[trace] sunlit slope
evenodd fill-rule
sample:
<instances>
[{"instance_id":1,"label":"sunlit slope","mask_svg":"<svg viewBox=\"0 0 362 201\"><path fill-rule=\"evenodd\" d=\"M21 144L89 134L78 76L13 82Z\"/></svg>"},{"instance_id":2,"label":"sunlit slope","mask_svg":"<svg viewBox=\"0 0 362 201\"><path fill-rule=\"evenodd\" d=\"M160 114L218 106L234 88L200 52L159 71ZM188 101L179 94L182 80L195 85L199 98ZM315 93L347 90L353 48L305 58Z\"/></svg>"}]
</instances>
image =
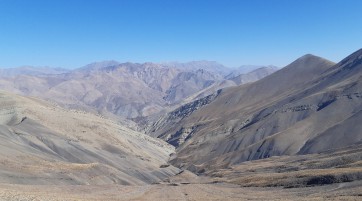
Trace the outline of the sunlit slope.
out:
<instances>
[{"instance_id":1,"label":"sunlit slope","mask_svg":"<svg viewBox=\"0 0 362 201\"><path fill-rule=\"evenodd\" d=\"M169 156L173 151L172 147L161 141L149 137L126 128L102 117L83 112L72 110L66 110L43 101L0 92L0 179L1 183L23 184L143 184L157 182L178 172L178 169L171 166L160 168L160 166L166 164Z\"/></svg>"}]
</instances>

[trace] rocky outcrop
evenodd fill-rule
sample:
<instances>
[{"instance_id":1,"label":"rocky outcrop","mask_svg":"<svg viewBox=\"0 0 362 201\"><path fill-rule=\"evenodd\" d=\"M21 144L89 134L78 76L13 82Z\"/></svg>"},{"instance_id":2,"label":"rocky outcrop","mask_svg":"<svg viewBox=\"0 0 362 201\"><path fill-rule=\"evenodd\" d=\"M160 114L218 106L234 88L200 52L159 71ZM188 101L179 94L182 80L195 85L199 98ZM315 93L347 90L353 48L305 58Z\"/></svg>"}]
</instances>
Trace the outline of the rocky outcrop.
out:
<instances>
[{"instance_id":1,"label":"rocky outcrop","mask_svg":"<svg viewBox=\"0 0 362 201\"><path fill-rule=\"evenodd\" d=\"M164 115L151 125L147 128L145 132L149 135L160 138L171 144L176 147L180 146L183 143L189 138L190 138L192 133L196 130L197 126L183 127L178 130L174 132L169 132L168 128L169 129L171 125L175 125L183 119L189 116L194 112L206 105L210 104L221 92L223 90L219 90L215 93L210 95L181 106L170 112Z\"/></svg>"},{"instance_id":2,"label":"rocky outcrop","mask_svg":"<svg viewBox=\"0 0 362 201\"><path fill-rule=\"evenodd\" d=\"M172 121L173 120L179 120L184 118L188 116L193 112L205 105L209 104L210 103L220 94L221 90L218 90L216 93L209 95L204 98L199 99L187 104L183 105L175 110L171 112L166 116L168 116L168 120Z\"/></svg>"}]
</instances>

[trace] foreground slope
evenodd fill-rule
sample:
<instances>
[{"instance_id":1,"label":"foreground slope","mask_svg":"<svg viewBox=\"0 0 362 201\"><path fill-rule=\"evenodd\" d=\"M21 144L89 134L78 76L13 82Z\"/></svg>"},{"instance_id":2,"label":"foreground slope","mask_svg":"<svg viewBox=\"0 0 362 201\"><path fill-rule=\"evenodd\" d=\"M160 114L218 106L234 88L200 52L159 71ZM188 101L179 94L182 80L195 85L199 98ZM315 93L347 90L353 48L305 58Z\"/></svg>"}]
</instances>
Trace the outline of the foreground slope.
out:
<instances>
[{"instance_id":1,"label":"foreground slope","mask_svg":"<svg viewBox=\"0 0 362 201\"><path fill-rule=\"evenodd\" d=\"M0 201L14 200L31 201L35 200L40 201L97 201L102 200L117 201L115 200L124 201L135 200L139 201L144 200L152 201L157 200L161 201L178 200L211 200L226 201L273 200L277 201L284 200L314 201L335 200L356 201L360 200L362 188L360 183L351 182L351 183L327 185L328 186L301 188L257 188L253 187L247 188L241 188L237 185L223 184L180 184L179 186L171 185L129 186L113 185L109 186L36 186L0 185Z\"/></svg>"},{"instance_id":2,"label":"foreground slope","mask_svg":"<svg viewBox=\"0 0 362 201\"><path fill-rule=\"evenodd\" d=\"M362 138L361 127L360 129L362 102L361 95L362 85L361 81L362 69L362 49L336 64L312 55L305 55L281 70L257 82L224 90L212 102L180 120L177 124L173 123L167 131L170 135L178 134L186 140L179 146L172 162L178 166L188 168L194 171L202 172L208 169L214 169L220 167L225 167L245 161L266 158L273 156L317 153L331 149L342 148L360 142Z\"/></svg>"},{"instance_id":3,"label":"foreground slope","mask_svg":"<svg viewBox=\"0 0 362 201\"><path fill-rule=\"evenodd\" d=\"M74 110L66 110L46 102L31 98L27 98L7 93L1 91L0 96L0 176L1 183L16 184L93 184L118 184L137 185L158 182L178 172L173 166L159 167L167 163L169 155L173 152L173 148L161 141L149 137L126 128L102 117Z\"/></svg>"}]
</instances>

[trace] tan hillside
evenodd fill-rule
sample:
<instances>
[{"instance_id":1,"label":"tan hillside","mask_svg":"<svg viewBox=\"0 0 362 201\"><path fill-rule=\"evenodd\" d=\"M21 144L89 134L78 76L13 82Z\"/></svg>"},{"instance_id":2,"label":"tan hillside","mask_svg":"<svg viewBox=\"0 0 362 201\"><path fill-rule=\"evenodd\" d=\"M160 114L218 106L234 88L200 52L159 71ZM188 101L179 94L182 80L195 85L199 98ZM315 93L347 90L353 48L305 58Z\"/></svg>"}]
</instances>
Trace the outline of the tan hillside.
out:
<instances>
[{"instance_id":1,"label":"tan hillside","mask_svg":"<svg viewBox=\"0 0 362 201\"><path fill-rule=\"evenodd\" d=\"M131 185L158 182L176 173L180 170L171 166L160 168L160 166L166 164L170 154L174 152L173 148L160 140L154 139L126 128L102 117L75 110L67 110L38 99L28 98L1 92L0 97L0 134L1 138L0 155L0 183L21 184L101 184L124 184Z\"/></svg>"}]
</instances>

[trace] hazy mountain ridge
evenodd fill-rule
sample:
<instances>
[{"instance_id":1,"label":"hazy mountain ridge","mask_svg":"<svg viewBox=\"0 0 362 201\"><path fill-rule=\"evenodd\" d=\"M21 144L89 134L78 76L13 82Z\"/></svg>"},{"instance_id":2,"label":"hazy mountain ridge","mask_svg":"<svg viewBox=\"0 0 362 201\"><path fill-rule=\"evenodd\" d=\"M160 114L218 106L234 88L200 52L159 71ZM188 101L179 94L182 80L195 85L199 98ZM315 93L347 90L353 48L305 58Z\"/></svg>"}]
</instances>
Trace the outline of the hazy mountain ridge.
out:
<instances>
[{"instance_id":1,"label":"hazy mountain ridge","mask_svg":"<svg viewBox=\"0 0 362 201\"><path fill-rule=\"evenodd\" d=\"M256 70L260 68L264 68L273 69L277 70L278 68L278 67L271 65L261 66L263 65L243 65L239 67L234 69L231 69L231 73L230 71L225 77L227 79L231 79L240 75L249 73Z\"/></svg>"},{"instance_id":2,"label":"hazy mountain ridge","mask_svg":"<svg viewBox=\"0 0 362 201\"><path fill-rule=\"evenodd\" d=\"M57 102L64 107L75 108L92 111L106 115L108 113L114 114L124 118L134 118L142 116L148 116L162 111L164 107L170 104L178 103L185 98L197 93L199 98L209 95L215 91L202 93L199 92L214 85L218 89L224 86L230 86L230 84L225 85L223 75L217 72L218 67L222 71L227 69L221 65L215 62L205 62L175 63L170 66L150 62L141 64L137 63L121 63L114 61L105 61L88 64L84 67L67 72L58 74L46 75L18 75L14 77L5 77L0 80L0 88L9 91L28 96L34 96ZM192 69L200 67L205 69ZM210 68L213 72L205 70Z\"/></svg>"},{"instance_id":3,"label":"hazy mountain ridge","mask_svg":"<svg viewBox=\"0 0 362 201\"><path fill-rule=\"evenodd\" d=\"M217 82L223 80L223 79L222 75L211 73L207 71L202 69L199 69L195 71L183 72L179 73L172 81L172 85L171 86L166 92L166 96L164 96L164 100L168 101L170 103L176 103L183 100L183 99L204 89L207 88Z\"/></svg>"},{"instance_id":4,"label":"hazy mountain ridge","mask_svg":"<svg viewBox=\"0 0 362 201\"><path fill-rule=\"evenodd\" d=\"M215 61L208 61L202 60L204 61L193 61L184 63L176 62L170 62L160 63L163 65L179 69L189 71L194 71L200 69L202 69L210 72L213 73L219 74L224 76L229 73L232 69L221 64Z\"/></svg>"},{"instance_id":5,"label":"hazy mountain ridge","mask_svg":"<svg viewBox=\"0 0 362 201\"><path fill-rule=\"evenodd\" d=\"M240 74L234 77L230 76L230 75L226 77L230 77L228 79L233 81L237 84L235 85L239 85L247 83L256 81L265 77L273 73L278 70L280 69L274 66L268 66L266 67L261 67L249 72L242 74Z\"/></svg>"},{"instance_id":6,"label":"hazy mountain ridge","mask_svg":"<svg viewBox=\"0 0 362 201\"><path fill-rule=\"evenodd\" d=\"M23 66L22 67L12 68L7 68L1 69L0 67L0 77L15 77L20 75L39 76L55 75L60 74L66 73L70 71L70 70L62 68L43 67Z\"/></svg>"}]
</instances>

